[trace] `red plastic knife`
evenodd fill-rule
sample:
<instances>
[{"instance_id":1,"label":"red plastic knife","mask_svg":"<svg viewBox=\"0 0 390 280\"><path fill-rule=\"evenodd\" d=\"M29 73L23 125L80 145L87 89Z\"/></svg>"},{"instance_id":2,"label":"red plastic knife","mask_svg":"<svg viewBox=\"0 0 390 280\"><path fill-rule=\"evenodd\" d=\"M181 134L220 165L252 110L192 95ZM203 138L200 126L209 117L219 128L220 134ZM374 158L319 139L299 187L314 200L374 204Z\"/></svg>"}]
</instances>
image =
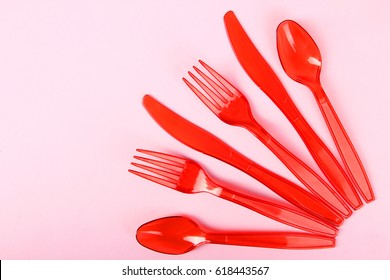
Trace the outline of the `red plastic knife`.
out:
<instances>
[{"instance_id":1,"label":"red plastic knife","mask_svg":"<svg viewBox=\"0 0 390 280\"><path fill-rule=\"evenodd\" d=\"M288 94L281 82L267 62L256 48L250 39L233 12L230 11L225 14L224 19L227 32L231 45L238 60L248 75L255 83L278 107L285 115L299 134L318 165L335 188L340 194L351 206L355 210L362 206L362 202L346 173L329 149L317 135L304 118Z\"/></svg>"},{"instance_id":2,"label":"red plastic knife","mask_svg":"<svg viewBox=\"0 0 390 280\"><path fill-rule=\"evenodd\" d=\"M192 148L229 164L241 170L259 181L277 194L291 203L315 216L319 217L334 225L340 226L343 221L343 217L328 206L319 198L290 181L268 170L249 159L209 132L188 121L165 106L149 95L145 95L143 99L143 105L155 121L168 133L179 141Z\"/></svg>"}]
</instances>

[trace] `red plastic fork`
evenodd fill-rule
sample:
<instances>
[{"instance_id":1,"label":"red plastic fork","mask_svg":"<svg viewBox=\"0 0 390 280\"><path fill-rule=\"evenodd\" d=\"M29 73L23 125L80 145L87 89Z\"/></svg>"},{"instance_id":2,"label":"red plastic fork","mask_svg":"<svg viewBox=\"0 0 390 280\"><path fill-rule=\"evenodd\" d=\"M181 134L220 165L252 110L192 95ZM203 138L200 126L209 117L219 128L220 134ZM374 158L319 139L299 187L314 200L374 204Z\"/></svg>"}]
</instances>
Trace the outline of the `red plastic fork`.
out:
<instances>
[{"instance_id":1,"label":"red plastic fork","mask_svg":"<svg viewBox=\"0 0 390 280\"><path fill-rule=\"evenodd\" d=\"M216 183L202 168L197 162L187 159L149 150L137 149L138 152L157 158L153 159L139 156L134 156L135 159L150 164L148 165L132 162L132 165L152 173L150 174L133 170L129 170L129 172L162 185L184 193L190 194L202 192L206 192L243 206L270 218L283 223L303 230L326 235L335 236L337 232L336 228L325 223L319 219L306 213L292 209L280 204L274 203L258 197L255 197L234 191L232 188L228 188Z\"/></svg>"},{"instance_id":2,"label":"red plastic fork","mask_svg":"<svg viewBox=\"0 0 390 280\"><path fill-rule=\"evenodd\" d=\"M187 79L183 78L184 81L200 100L218 117L227 124L244 127L252 133L278 157L285 165L305 186L322 199L324 203L336 210L345 217L351 216L352 212L348 206L336 192L318 175L303 162L283 146L266 131L253 117L249 103L243 94L212 68L202 61L198 60L202 65L214 78L214 80L199 69L194 66L196 71L208 85L207 85L189 71L189 74L201 88L203 92L190 83Z\"/></svg>"}]
</instances>

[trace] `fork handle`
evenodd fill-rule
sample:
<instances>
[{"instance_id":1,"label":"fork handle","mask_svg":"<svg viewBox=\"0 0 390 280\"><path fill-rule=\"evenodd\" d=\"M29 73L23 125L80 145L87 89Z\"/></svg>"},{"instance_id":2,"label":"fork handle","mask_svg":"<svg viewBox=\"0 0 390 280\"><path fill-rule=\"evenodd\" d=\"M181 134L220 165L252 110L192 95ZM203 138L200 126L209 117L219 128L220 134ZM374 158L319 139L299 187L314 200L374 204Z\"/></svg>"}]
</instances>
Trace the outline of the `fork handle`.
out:
<instances>
[{"instance_id":1,"label":"fork handle","mask_svg":"<svg viewBox=\"0 0 390 280\"><path fill-rule=\"evenodd\" d=\"M221 187L222 191L218 196L225 199L245 207L261 214L275 220L294 227L304 230L325 235L335 236L338 230L334 227L311 215L289 208L283 205L264 200L251 196L237 192L233 190Z\"/></svg>"},{"instance_id":2,"label":"fork handle","mask_svg":"<svg viewBox=\"0 0 390 280\"><path fill-rule=\"evenodd\" d=\"M325 93L320 85L315 87L311 87L315 95L318 104L321 110L323 116L331 133L332 137L348 173L366 202L370 202L374 200L374 194L367 175L365 171L362 163L349 137Z\"/></svg>"},{"instance_id":3,"label":"fork handle","mask_svg":"<svg viewBox=\"0 0 390 280\"><path fill-rule=\"evenodd\" d=\"M217 244L248 246L272 248L285 249L307 249L330 248L335 247L335 238L305 233L277 232L266 232L262 233L255 233L249 234L242 233L220 234L207 234L207 238L209 242Z\"/></svg>"},{"instance_id":4,"label":"fork handle","mask_svg":"<svg viewBox=\"0 0 390 280\"><path fill-rule=\"evenodd\" d=\"M353 213L338 193L334 190L318 175L308 166L302 161L288 150L268 133L254 118L247 126L247 129L253 134L277 156L284 164L307 188L317 195L319 199L320 199L329 206L340 213L345 217L348 217Z\"/></svg>"},{"instance_id":5,"label":"fork handle","mask_svg":"<svg viewBox=\"0 0 390 280\"><path fill-rule=\"evenodd\" d=\"M312 194L290 181L264 168L240 154L231 150L228 161L234 166L243 171L257 180L262 183L277 194L291 203L302 209L335 225L340 225L343 221L343 217L321 201Z\"/></svg>"}]
</instances>

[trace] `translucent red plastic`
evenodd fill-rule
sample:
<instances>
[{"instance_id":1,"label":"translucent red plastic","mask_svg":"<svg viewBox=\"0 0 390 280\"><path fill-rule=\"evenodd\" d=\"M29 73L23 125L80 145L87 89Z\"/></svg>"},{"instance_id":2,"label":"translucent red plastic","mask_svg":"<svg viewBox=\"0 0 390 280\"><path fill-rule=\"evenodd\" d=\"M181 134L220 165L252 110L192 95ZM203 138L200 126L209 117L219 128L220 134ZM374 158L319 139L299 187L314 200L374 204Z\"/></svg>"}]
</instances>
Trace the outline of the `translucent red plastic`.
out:
<instances>
[{"instance_id":1,"label":"translucent red plastic","mask_svg":"<svg viewBox=\"0 0 390 280\"><path fill-rule=\"evenodd\" d=\"M297 228L319 234L334 236L337 234L337 229L317 218L304 212L298 211L280 204L274 203L264 198L251 196L234 190L236 187L232 186L228 187L216 183L202 168L197 162L188 159L148 150L138 149L136 150L153 158L147 158L139 156L133 156L139 161L148 163L148 165L132 162L132 165L147 171L151 173L145 173L134 170L129 170L129 172L162 185L184 193L191 194L203 192L209 193L245 207L261 214L275 220Z\"/></svg>"},{"instance_id":2,"label":"translucent red plastic","mask_svg":"<svg viewBox=\"0 0 390 280\"><path fill-rule=\"evenodd\" d=\"M357 209L362 206L362 202L353 185L348 176L329 149L317 135L304 118L288 94L286 90L272 69L256 48L248 36L233 12L229 11L224 17L225 24L228 36L232 47L238 60L248 75L255 83L278 107L285 115L297 131L321 170L343 198L350 204L353 209Z\"/></svg>"},{"instance_id":3,"label":"translucent red plastic","mask_svg":"<svg viewBox=\"0 0 390 280\"><path fill-rule=\"evenodd\" d=\"M284 249L308 249L331 248L335 246L335 238L306 233L282 232L217 232L206 229L187 217L177 216L171 216L154 220L144 224L138 228L136 235L137 241L146 248L162 253L169 254L183 254L188 252L203 244L210 243L230 245L249 246Z\"/></svg>"},{"instance_id":4,"label":"translucent red plastic","mask_svg":"<svg viewBox=\"0 0 390 280\"><path fill-rule=\"evenodd\" d=\"M290 181L268 170L252 161L209 132L199 127L180 116L165 106L149 95L145 95L143 99L143 105L152 117L165 131L178 140L188 146L194 149L216 158L233 166L239 169L258 180L281 197L300 208L335 225L339 225L344 221L343 217L325 204L312 194Z\"/></svg>"},{"instance_id":5,"label":"translucent red plastic","mask_svg":"<svg viewBox=\"0 0 390 280\"><path fill-rule=\"evenodd\" d=\"M277 27L277 47L281 63L288 76L292 79L307 86L313 93L333 138L346 169L358 190L366 202L374 201L374 194L369 180L362 163L353 145L346 132L333 107L323 89L320 80L320 75L322 63L320 51L318 47L310 35L297 23L291 20L285 20Z\"/></svg>"},{"instance_id":6,"label":"translucent red plastic","mask_svg":"<svg viewBox=\"0 0 390 280\"><path fill-rule=\"evenodd\" d=\"M188 81L187 79L183 78L184 81L195 94L211 111L223 121L228 124L244 127L253 134L278 157L293 174L310 190L322 199L326 203L345 217L351 216L352 212L349 207L333 188L331 187L318 175L308 166L288 150L274 138L257 122L253 116L249 103L243 94L212 68L202 61L199 61L203 66L214 78L213 79L194 66L195 71L203 78L203 81L189 71L189 74L199 86L200 90Z\"/></svg>"}]
</instances>

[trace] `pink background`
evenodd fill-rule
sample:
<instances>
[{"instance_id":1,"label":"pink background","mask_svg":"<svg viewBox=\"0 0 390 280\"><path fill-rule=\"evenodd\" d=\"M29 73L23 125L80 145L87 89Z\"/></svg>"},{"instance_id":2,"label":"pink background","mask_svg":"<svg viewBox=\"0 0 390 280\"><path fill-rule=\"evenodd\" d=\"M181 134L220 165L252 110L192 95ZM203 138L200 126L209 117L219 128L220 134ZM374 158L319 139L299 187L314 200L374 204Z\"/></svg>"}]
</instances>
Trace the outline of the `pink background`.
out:
<instances>
[{"instance_id":1,"label":"pink background","mask_svg":"<svg viewBox=\"0 0 390 280\"><path fill-rule=\"evenodd\" d=\"M390 201L389 142L390 120L389 75L389 1L116 1L89 0L33 1L14 0L0 2L0 259L390 259ZM297 105L332 151L336 151L313 97L307 88L289 79L281 68L276 49L275 29L281 21L289 18L297 21L307 29L320 47L323 58L322 83L361 157L375 190L377 200L356 212L340 229L336 248L324 250L294 251L215 245L205 245L185 255L171 256L155 253L139 245L135 239L136 228L145 222L161 217L181 214L189 215L208 227L229 230L295 230L241 207L206 194L188 195L171 190L137 177L127 172L136 148L144 148L184 156L198 161L216 178L226 180L254 193L272 195L265 187L244 173L189 148L178 142L162 130L149 116L140 103L143 95L149 93L180 114L218 136L255 161L299 184L290 172L258 141L248 132L243 129L226 125L217 118L190 92L181 79L201 57L247 95L257 119L279 140L318 172L315 164L298 136L281 113L245 74L234 55L225 32L223 16L228 10L233 10L256 45L282 80Z\"/></svg>"}]
</instances>

